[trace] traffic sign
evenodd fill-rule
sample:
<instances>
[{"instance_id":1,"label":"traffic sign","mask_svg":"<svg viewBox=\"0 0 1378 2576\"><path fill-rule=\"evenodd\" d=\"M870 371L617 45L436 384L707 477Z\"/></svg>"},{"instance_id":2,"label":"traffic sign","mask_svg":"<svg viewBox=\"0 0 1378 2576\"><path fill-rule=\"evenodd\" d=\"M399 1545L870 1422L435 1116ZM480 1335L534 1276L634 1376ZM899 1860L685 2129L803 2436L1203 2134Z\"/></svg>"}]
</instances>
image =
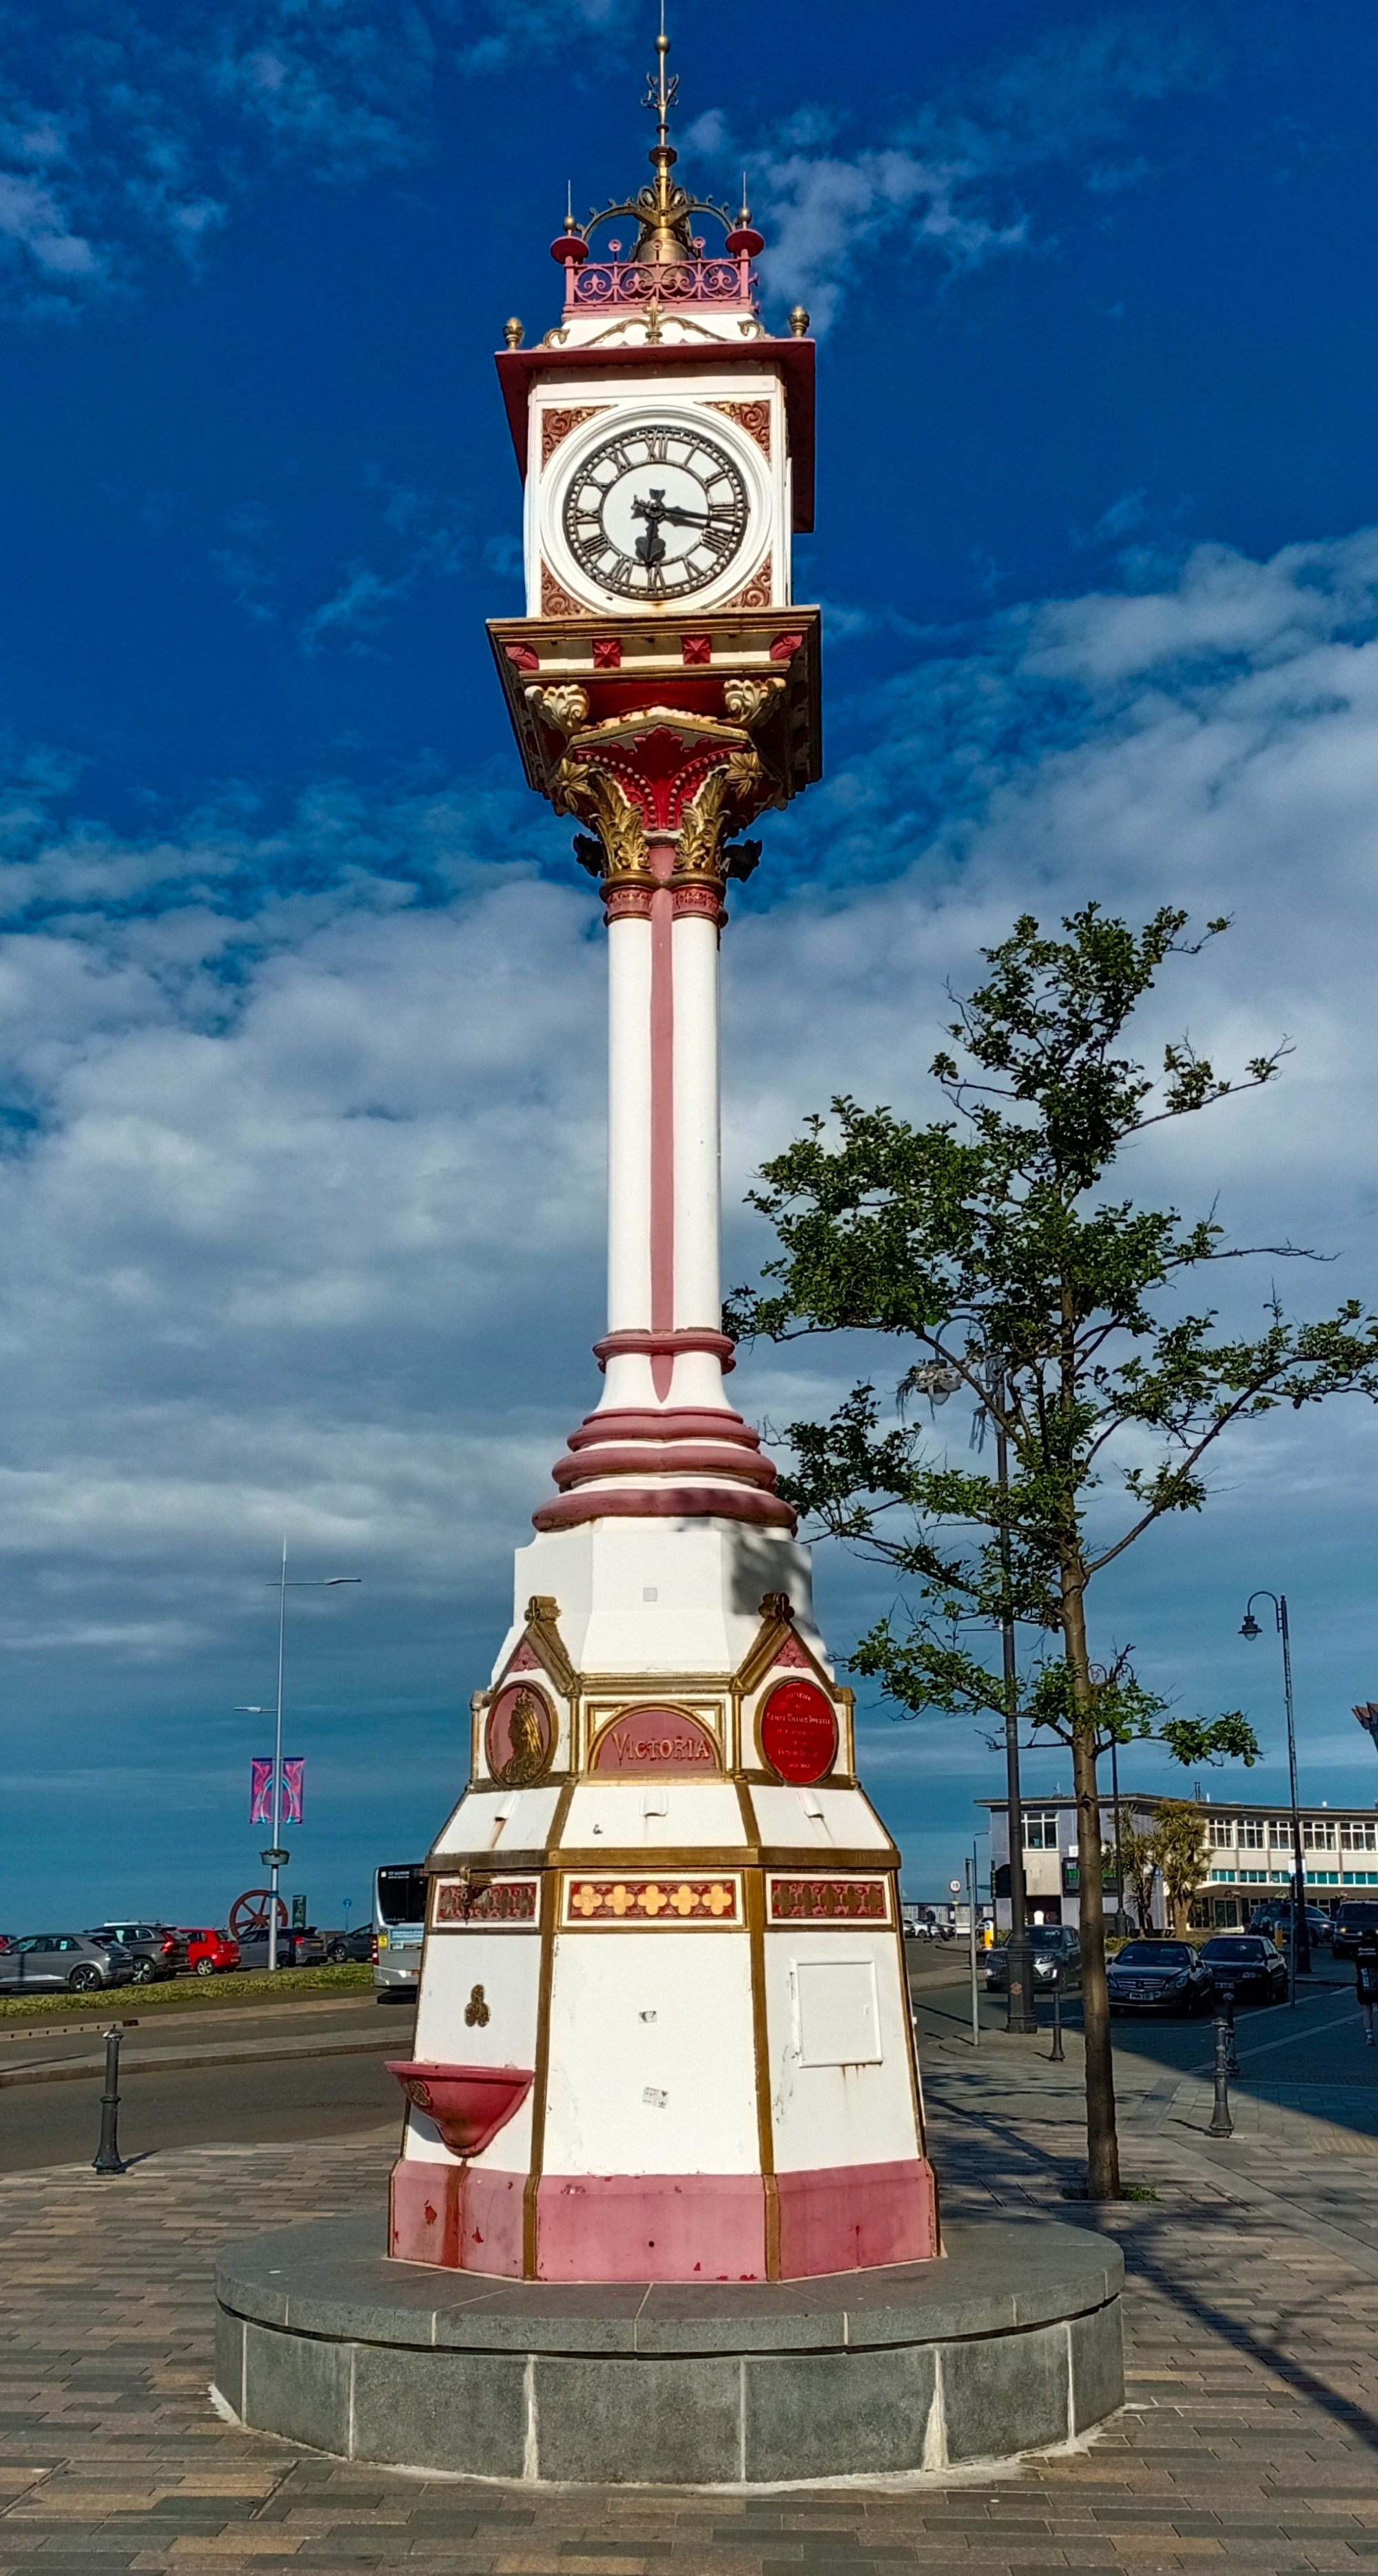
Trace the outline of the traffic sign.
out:
<instances>
[{"instance_id":1,"label":"traffic sign","mask_svg":"<svg viewBox=\"0 0 1378 2576\"><path fill-rule=\"evenodd\" d=\"M962 1881L954 1878L949 1880L949 1889L952 1894L960 1894L962 1889Z\"/></svg>"}]
</instances>

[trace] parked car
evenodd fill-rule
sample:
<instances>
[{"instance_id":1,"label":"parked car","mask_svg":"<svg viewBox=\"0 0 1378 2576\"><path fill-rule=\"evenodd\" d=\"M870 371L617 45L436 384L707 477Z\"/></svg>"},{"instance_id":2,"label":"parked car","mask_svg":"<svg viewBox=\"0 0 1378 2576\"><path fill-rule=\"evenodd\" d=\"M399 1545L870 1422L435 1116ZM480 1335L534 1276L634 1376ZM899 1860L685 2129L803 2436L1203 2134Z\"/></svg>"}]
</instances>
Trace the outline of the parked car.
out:
<instances>
[{"instance_id":1,"label":"parked car","mask_svg":"<svg viewBox=\"0 0 1378 2576\"><path fill-rule=\"evenodd\" d=\"M374 1957L372 1926L362 1924L345 1931L328 1931L322 1936L325 1942L327 1959L334 1963L352 1962L370 1963Z\"/></svg>"},{"instance_id":2,"label":"parked car","mask_svg":"<svg viewBox=\"0 0 1378 2576\"><path fill-rule=\"evenodd\" d=\"M1246 1928L1250 1932L1270 1935L1279 1947L1285 1949L1290 1945L1291 1905L1284 1900L1262 1900L1252 1911ZM1308 1904L1305 1909L1305 1923L1311 1944L1330 1945L1335 1928L1334 1918L1322 1908Z\"/></svg>"},{"instance_id":3,"label":"parked car","mask_svg":"<svg viewBox=\"0 0 1378 2576\"><path fill-rule=\"evenodd\" d=\"M314 1966L323 1963L327 1956L326 1943L320 1933L313 1928L306 1930L280 1929L277 1939L277 1964L279 1968ZM268 1936L266 1930L244 1937L240 1942L241 1966L247 1971L266 1971L268 1964Z\"/></svg>"},{"instance_id":4,"label":"parked car","mask_svg":"<svg viewBox=\"0 0 1378 2576\"><path fill-rule=\"evenodd\" d=\"M1220 1997L1254 1998L1268 2004L1286 1997L1288 1986L1288 1963L1282 1951L1265 1935L1244 1933L1215 1935L1202 1946L1199 1959L1210 1975Z\"/></svg>"},{"instance_id":5,"label":"parked car","mask_svg":"<svg viewBox=\"0 0 1378 2576\"><path fill-rule=\"evenodd\" d=\"M1344 1900L1331 1920L1332 1953L1335 1958L1354 1959L1360 1933L1378 1930L1378 1904L1371 1901L1354 1901Z\"/></svg>"},{"instance_id":6,"label":"parked car","mask_svg":"<svg viewBox=\"0 0 1378 2576\"><path fill-rule=\"evenodd\" d=\"M129 1950L114 1941L102 1942L89 1935L48 1933L11 1938L0 1957L0 1989L7 1991L92 1991L131 1983L134 1964Z\"/></svg>"},{"instance_id":7,"label":"parked car","mask_svg":"<svg viewBox=\"0 0 1378 2576\"><path fill-rule=\"evenodd\" d=\"M112 1941L120 1943L130 1952L133 1962L133 1983L140 1984L172 1978L187 1968L187 1952L184 1937L170 1927L154 1922L111 1922L91 1929L85 1937L98 1942Z\"/></svg>"},{"instance_id":8,"label":"parked car","mask_svg":"<svg viewBox=\"0 0 1378 2576\"><path fill-rule=\"evenodd\" d=\"M1215 1997L1215 1980L1190 1942L1156 1938L1140 1938L1128 1942L1107 1962L1107 1985L1110 2009L1186 2013L1208 2009Z\"/></svg>"},{"instance_id":9,"label":"parked car","mask_svg":"<svg viewBox=\"0 0 1378 2576\"><path fill-rule=\"evenodd\" d=\"M178 1935L186 1944L188 1965L192 1972L203 1977L239 1969L241 1962L240 1944L228 1931L211 1928L198 1929L181 1927Z\"/></svg>"},{"instance_id":10,"label":"parked car","mask_svg":"<svg viewBox=\"0 0 1378 2576\"><path fill-rule=\"evenodd\" d=\"M1060 1925L1036 1925L1029 1928L1028 1936L1033 1954L1035 1990L1050 1989L1055 1983L1064 1990L1081 1986L1081 1954L1078 1934L1072 1927ZM1007 1967L1006 1946L1003 1940L986 1955L986 1986L988 1992L1005 1992L1007 1988Z\"/></svg>"}]
</instances>

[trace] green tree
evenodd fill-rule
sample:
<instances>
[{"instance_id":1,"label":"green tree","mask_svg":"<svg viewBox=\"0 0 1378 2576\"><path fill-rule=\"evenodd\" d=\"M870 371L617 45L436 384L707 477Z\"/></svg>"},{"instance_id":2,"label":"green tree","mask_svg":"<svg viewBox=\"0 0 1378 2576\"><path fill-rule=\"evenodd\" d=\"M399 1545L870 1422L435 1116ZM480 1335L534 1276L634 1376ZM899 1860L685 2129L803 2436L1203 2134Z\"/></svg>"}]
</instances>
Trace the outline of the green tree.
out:
<instances>
[{"instance_id":1,"label":"green tree","mask_svg":"<svg viewBox=\"0 0 1378 2576\"><path fill-rule=\"evenodd\" d=\"M1158 1847L1154 1830L1142 1831L1125 1823L1121 1828L1120 1847L1125 1886L1131 1897L1140 1933L1152 1930L1152 1899L1158 1871Z\"/></svg>"},{"instance_id":2,"label":"green tree","mask_svg":"<svg viewBox=\"0 0 1378 2576\"><path fill-rule=\"evenodd\" d=\"M1162 1721L1120 1663L1098 1681L1086 1624L1092 1582L1166 1516L1203 1508L1207 1456L1226 1432L1285 1403L1299 1408L1345 1389L1378 1396L1378 1321L1351 1300L1322 1322L1291 1323L1271 1294L1256 1338L1233 1338L1182 1301L1195 1276L1239 1255L1213 1220L1137 1206L1109 1184L1116 1158L1133 1138L1275 1078L1284 1049L1253 1061L1233 1084L1184 1042L1168 1045L1156 1076L1122 1048L1125 1026L1169 957L1198 954L1181 911L1162 909L1140 932L1088 905L1048 938L1030 916L985 957L988 979L963 1002L949 1031L967 1065L944 1049L931 1067L951 1114L925 1127L843 1097L764 1170L750 1202L775 1225L778 1247L759 1290L738 1292L726 1315L739 1338L859 1330L895 1336L909 1354L888 1419L870 1382L858 1385L829 1421L789 1425L795 1463L784 1490L823 1528L884 1559L910 1587L911 1607L874 1627L853 1658L906 1709L1006 1715L1006 1684L969 1641L1008 1613L1057 1646L1033 1679L1033 1719L1069 1743L1079 1811L1089 2193L1116 2197L1119 2179L1104 1947L1097 1756L1110 1738L1155 1732L1186 1760L1240 1750L1242 1719ZM911 1405L941 1387L965 1390L1008 1447L1009 1475L925 1451Z\"/></svg>"},{"instance_id":3,"label":"green tree","mask_svg":"<svg viewBox=\"0 0 1378 2576\"><path fill-rule=\"evenodd\" d=\"M1190 1905L1205 1878L1209 1851L1205 1816L1200 1808L1186 1801L1161 1801L1156 1808L1152 1840L1157 1866L1162 1876L1169 1927L1177 1935L1185 1933Z\"/></svg>"}]
</instances>

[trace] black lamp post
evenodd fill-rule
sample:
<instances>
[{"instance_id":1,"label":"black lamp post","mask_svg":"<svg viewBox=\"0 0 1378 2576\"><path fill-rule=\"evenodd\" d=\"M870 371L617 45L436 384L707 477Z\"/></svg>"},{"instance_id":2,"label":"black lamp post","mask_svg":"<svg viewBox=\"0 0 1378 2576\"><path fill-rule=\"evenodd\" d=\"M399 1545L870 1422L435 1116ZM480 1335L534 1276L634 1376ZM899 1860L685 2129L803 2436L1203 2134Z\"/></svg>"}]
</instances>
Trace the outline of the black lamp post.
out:
<instances>
[{"instance_id":1,"label":"black lamp post","mask_svg":"<svg viewBox=\"0 0 1378 2576\"><path fill-rule=\"evenodd\" d=\"M1293 1864L1291 1915L1289 2002L1295 2007L1298 1975L1311 1972L1309 1929L1307 1922L1305 1868L1298 1803L1293 1696L1288 1615L1286 1598L1261 1589L1250 1596L1239 1634L1252 1641L1263 1632L1253 1616L1253 1601L1265 1597L1273 1604L1282 1650L1289 1770Z\"/></svg>"}]
</instances>

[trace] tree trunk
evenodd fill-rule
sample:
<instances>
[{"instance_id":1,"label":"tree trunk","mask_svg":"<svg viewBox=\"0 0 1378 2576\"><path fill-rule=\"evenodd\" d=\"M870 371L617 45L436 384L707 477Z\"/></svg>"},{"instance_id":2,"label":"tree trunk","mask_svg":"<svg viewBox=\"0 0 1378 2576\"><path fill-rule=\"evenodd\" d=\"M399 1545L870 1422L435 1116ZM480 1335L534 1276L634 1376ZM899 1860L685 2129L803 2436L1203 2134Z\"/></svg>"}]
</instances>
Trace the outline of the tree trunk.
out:
<instances>
[{"instance_id":1,"label":"tree trunk","mask_svg":"<svg viewBox=\"0 0 1378 2576\"><path fill-rule=\"evenodd\" d=\"M1093 1700L1081 1588L1064 1585L1062 1605L1065 1647L1077 1712L1072 1741L1073 1786L1077 1801L1087 2136L1087 2190L1091 2200L1119 2199L1121 2193L1104 1938L1104 1902L1101 1860L1101 1815L1096 1765Z\"/></svg>"}]
</instances>

